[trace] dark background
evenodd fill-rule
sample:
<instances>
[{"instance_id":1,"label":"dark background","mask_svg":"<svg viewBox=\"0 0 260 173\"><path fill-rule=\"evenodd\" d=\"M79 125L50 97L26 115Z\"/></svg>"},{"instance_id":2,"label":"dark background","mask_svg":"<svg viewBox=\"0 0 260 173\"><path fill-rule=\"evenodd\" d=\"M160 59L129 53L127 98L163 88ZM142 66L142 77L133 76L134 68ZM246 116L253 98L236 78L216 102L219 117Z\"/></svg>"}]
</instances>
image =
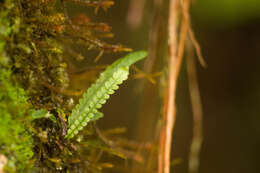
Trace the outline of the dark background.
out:
<instances>
[{"instance_id":1,"label":"dark background","mask_svg":"<svg viewBox=\"0 0 260 173\"><path fill-rule=\"evenodd\" d=\"M259 149L260 139L260 118L259 114L260 110L260 34L260 0L196 0L191 10L192 20L192 26L196 36L201 46L203 55L208 65L206 69L201 67L197 62L198 72L198 78L199 82L204 115L203 125L204 141L202 147L200 173L260 173L260 166L258 158L260 153ZM154 116L159 116L158 111L154 113L156 115L143 115L140 113L142 102L144 96L134 90L140 81L136 80L128 80L104 107L103 111L106 116L98 123L102 128L123 127L127 127L126 137L143 141L152 139L154 135L154 129L156 122ZM105 14L101 9L97 16L93 16L93 9L88 9L71 4L71 13L72 17L75 13L84 13L90 16L97 21L104 21L112 26L115 37L111 42L115 43L119 42L135 50L146 49L149 44L149 33L151 29L154 9L153 2L147 0L143 13L144 15L141 24L135 29L131 29L127 23L126 18L130 1L128 0L118 0L113 7L109 9ZM189 146L191 141L192 131L192 113L186 72L184 67L181 73L179 82L177 98L178 109L176 125L174 131L174 150L173 154L174 158L180 158L182 162L174 166L175 173L186 173L187 171ZM121 54L103 55L101 63L110 63ZM151 109L159 109L159 105L151 105ZM143 67L141 62L138 67ZM152 93L149 97L155 97ZM146 118L139 118L143 116Z\"/></svg>"}]
</instances>

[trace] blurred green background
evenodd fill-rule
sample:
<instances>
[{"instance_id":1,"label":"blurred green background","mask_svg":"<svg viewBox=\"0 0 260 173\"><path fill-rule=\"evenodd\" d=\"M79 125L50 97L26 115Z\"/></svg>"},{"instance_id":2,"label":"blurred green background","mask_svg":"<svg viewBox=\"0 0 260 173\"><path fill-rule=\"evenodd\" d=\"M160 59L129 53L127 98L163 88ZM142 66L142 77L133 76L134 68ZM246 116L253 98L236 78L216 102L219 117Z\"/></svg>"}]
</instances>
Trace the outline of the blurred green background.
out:
<instances>
[{"instance_id":1,"label":"blurred green background","mask_svg":"<svg viewBox=\"0 0 260 173\"><path fill-rule=\"evenodd\" d=\"M197 62L199 83L204 114L203 126L204 140L202 147L200 173L260 173L259 157L260 153L260 115L260 102L260 7L260 0L195 0L192 6L191 12L192 18L192 26L202 49L203 55L208 65L206 69L202 68ZM99 121L99 125L104 128L125 127L128 129L126 135L129 138L139 140L140 142L153 139L156 122L160 112L158 102L154 101L150 106L150 110L155 110L153 114L144 114L140 113L142 106L143 97L157 97L158 93L153 93L146 95L136 92L136 87L141 80L128 80L113 97L109 101L104 107L105 117ZM93 9L85 8L71 3L69 11L71 16L77 13L85 13L90 16L96 21L102 21L111 25L115 37L112 42L117 43L121 43L136 50L143 49L147 49L149 44L149 34L152 28L152 23L156 6L153 1L147 1L144 7L142 20L139 26L134 29L128 25L126 20L129 8L130 0L115 0L115 5L106 12L100 11L97 16L93 15ZM182 159L181 163L174 166L174 173L188 173L188 156L192 133L192 113L186 72L184 67L181 73L179 83L177 100L178 108L176 125L174 130L173 157ZM122 54L113 54L102 56L101 63L110 63ZM162 11L167 11L167 4L164 10ZM141 62L138 67L143 67ZM165 22L169 19L164 18Z\"/></svg>"}]
</instances>

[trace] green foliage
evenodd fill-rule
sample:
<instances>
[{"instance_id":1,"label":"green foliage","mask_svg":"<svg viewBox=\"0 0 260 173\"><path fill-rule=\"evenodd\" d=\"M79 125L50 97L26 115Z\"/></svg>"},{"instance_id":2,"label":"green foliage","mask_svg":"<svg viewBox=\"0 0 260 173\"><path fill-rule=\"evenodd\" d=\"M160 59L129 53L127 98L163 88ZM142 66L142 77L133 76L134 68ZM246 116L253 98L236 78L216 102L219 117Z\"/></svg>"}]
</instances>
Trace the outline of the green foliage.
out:
<instances>
[{"instance_id":1,"label":"green foliage","mask_svg":"<svg viewBox=\"0 0 260 173\"><path fill-rule=\"evenodd\" d=\"M5 49L6 45L6 38L8 38L10 34L18 32L19 28L19 18L9 18L15 9L15 7L12 0L6 0L4 5L0 7L0 128L1 126L0 135L0 153L6 155L8 162L5 168L5 172L9 173L20 172L31 172L33 166L32 162L33 150L33 141L30 133L26 127L25 121L29 116L28 112L29 105L27 102L28 98L25 91L21 88L16 85L12 78L12 74L10 68L10 60L6 53ZM31 113L35 112L32 108Z\"/></svg>"},{"instance_id":2,"label":"green foliage","mask_svg":"<svg viewBox=\"0 0 260 173\"><path fill-rule=\"evenodd\" d=\"M69 76L66 68L72 61L81 59L71 45L77 44L92 51L98 51L97 61L105 52L118 52L131 50L120 45L113 45L100 40L105 36L111 36L110 27L103 23L93 23L86 20L82 15L71 20L66 13L65 3L68 1L76 3L80 1L69 0L63 1L35 0L6 0L0 3L0 129L0 153L7 157L8 161L5 169L5 173L20 173L32 172L33 166L38 165L33 171L48 172L81 172L87 169L91 172L99 172L105 166L97 162L97 153L105 151L110 154L120 156L120 152L116 152L100 139L95 132L94 126L90 126L81 137L82 141L87 136L92 138L81 144L80 141L70 141L64 140L67 128L66 120L69 115L69 130L66 137L71 138L90 121L94 121L104 116L98 110L106 101L109 97L128 76L130 65L145 57L146 53L141 51L133 53L113 63L88 90L80 100L78 105L72 112L73 104L73 91L69 90ZM95 7L96 13L99 8L106 9L114 4L109 0L97 1L81 1L87 6ZM59 8L60 2L64 3L64 8Z\"/></svg>"},{"instance_id":3,"label":"green foliage","mask_svg":"<svg viewBox=\"0 0 260 173\"><path fill-rule=\"evenodd\" d=\"M44 118L48 118L55 123L57 122L55 116L48 111L44 109L37 110L31 109L30 111L30 115L31 121L38 119Z\"/></svg>"},{"instance_id":4,"label":"green foliage","mask_svg":"<svg viewBox=\"0 0 260 173\"><path fill-rule=\"evenodd\" d=\"M27 172L32 168L31 159L33 155L33 151L32 150L33 146L32 142L32 138L29 132L25 127L24 119L26 119L26 110L28 110L27 98L24 90L12 84L10 80L10 71L2 69L0 71L0 128L1 126L0 135L0 153L4 154L8 159L7 172Z\"/></svg>"},{"instance_id":5,"label":"green foliage","mask_svg":"<svg viewBox=\"0 0 260 173\"><path fill-rule=\"evenodd\" d=\"M100 109L109 97L114 91L118 89L118 85L128 78L129 70L130 65L144 58L148 54L144 51L140 51L138 52L130 53L130 54L118 60L108 67L100 76L95 83L91 85L91 86L83 96L80 100L76 108L72 110L72 114L69 118L69 129L66 137L71 138L75 136L79 131L91 121L93 121L101 117L97 110Z\"/></svg>"},{"instance_id":6,"label":"green foliage","mask_svg":"<svg viewBox=\"0 0 260 173\"><path fill-rule=\"evenodd\" d=\"M6 55L4 49L6 44L6 40L9 35L13 32L17 32L19 27L19 18L14 18L10 19L9 17L12 12L14 9L14 5L11 0L6 0L4 4L6 5L0 5L0 65L3 66L7 66L9 61L10 61Z\"/></svg>"}]
</instances>

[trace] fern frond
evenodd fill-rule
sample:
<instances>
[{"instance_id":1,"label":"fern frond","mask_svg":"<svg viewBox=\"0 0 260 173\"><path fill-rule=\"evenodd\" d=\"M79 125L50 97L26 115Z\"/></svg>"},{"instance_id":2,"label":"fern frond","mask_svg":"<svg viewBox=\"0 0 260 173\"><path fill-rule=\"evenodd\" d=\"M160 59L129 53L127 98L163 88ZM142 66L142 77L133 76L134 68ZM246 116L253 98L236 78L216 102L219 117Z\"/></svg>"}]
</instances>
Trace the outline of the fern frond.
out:
<instances>
[{"instance_id":1,"label":"fern frond","mask_svg":"<svg viewBox=\"0 0 260 173\"><path fill-rule=\"evenodd\" d=\"M109 95L113 94L115 90L117 90L122 82L128 78L129 71L129 67L134 63L146 57L147 53L144 51L140 51L131 53L124 57L116 61L105 70L100 76L95 83L91 85L89 89L84 93L82 98L79 100L79 104L72 110L72 114L68 119L69 127L66 138L72 138L81 130L91 121L94 121L98 119L103 116L98 111L99 107L100 109L104 103L109 99Z\"/></svg>"}]
</instances>

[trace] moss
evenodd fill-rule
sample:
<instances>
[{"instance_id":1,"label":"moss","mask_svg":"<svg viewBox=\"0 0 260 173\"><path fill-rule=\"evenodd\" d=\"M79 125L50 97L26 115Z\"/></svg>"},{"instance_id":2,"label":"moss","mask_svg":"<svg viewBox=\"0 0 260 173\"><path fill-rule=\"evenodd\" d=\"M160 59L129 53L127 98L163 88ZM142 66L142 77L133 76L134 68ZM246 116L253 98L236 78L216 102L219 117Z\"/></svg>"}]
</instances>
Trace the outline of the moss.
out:
<instances>
[{"instance_id":1,"label":"moss","mask_svg":"<svg viewBox=\"0 0 260 173\"><path fill-rule=\"evenodd\" d=\"M1 130L0 133L0 153L5 155L8 159L8 163L6 166L6 172L30 172L33 167L33 163L32 159L33 153L33 142L32 137L30 132L26 126L26 119L30 116L27 113L29 106L27 102L28 97L27 97L25 92L22 88L18 87L11 81L10 73L11 72L5 69L1 69L0 72L0 123Z\"/></svg>"},{"instance_id":2,"label":"moss","mask_svg":"<svg viewBox=\"0 0 260 173\"><path fill-rule=\"evenodd\" d=\"M90 172L100 172L111 164L103 164L104 160L99 160L99 154L104 152L110 154L116 153L100 139L96 133L95 127L92 123L73 140L68 141L64 138L67 132L67 118L69 117L74 106L73 93L69 87L70 80L67 70L71 57L77 60L81 59L71 45L75 43L79 44L87 49L95 50L98 56L94 57L97 61L104 53L111 52L127 51L131 50L120 45L114 45L103 42L100 38L111 35L109 26L103 23L93 23L87 20L82 20L87 16L81 15L73 19L69 18L66 11L65 5L59 5L58 1L52 0L6 0L0 3L0 119L0 153L5 155L8 159L8 163L5 168L5 172L20 172L24 173L29 172L82 172L87 170ZM106 9L114 3L108 0L100 1L70 1L95 8L96 13L100 7ZM86 140L86 143L81 143L82 140Z\"/></svg>"},{"instance_id":3,"label":"moss","mask_svg":"<svg viewBox=\"0 0 260 173\"><path fill-rule=\"evenodd\" d=\"M8 162L5 168L5 172L30 172L33 167L32 161L33 151L32 137L30 133L27 129L25 123L28 116L27 112L29 105L27 102L28 97L27 97L26 93L22 88L18 87L16 82L12 78L11 73L11 69L10 60L5 50L7 39L12 33L16 33L18 31L19 19L17 18L12 18L11 15L15 7L11 0L6 0L0 7L0 116L0 125L1 129L0 134L0 153L5 155L8 159Z\"/></svg>"}]
</instances>

